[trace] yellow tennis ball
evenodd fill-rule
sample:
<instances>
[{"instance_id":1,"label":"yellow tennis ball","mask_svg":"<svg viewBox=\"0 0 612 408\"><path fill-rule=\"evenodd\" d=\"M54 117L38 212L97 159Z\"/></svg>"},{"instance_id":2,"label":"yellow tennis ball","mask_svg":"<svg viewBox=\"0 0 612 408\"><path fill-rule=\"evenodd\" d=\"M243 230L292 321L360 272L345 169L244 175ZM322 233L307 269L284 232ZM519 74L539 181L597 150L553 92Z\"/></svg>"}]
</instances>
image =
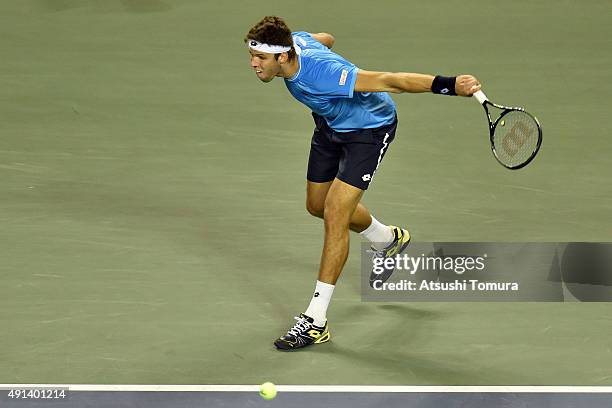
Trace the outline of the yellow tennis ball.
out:
<instances>
[{"instance_id":1,"label":"yellow tennis ball","mask_svg":"<svg viewBox=\"0 0 612 408\"><path fill-rule=\"evenodd\" d=\"M501 120L500 124L502 125L500 126L505 126L505 121L503 120Z\"/></svg>"},{"instance_id":2,"label":"yellow tennis ball","mask_svg":"<svg viewBox=\"0 0 612 408\"><path fill-rule=\"evenodd\" d=\"M274 384L270 382L266 382L260 385L260 390L259 392L260 396L266 400L270 400L276 397L277 393L276 388Z\"/></svg>"}]
</instances>

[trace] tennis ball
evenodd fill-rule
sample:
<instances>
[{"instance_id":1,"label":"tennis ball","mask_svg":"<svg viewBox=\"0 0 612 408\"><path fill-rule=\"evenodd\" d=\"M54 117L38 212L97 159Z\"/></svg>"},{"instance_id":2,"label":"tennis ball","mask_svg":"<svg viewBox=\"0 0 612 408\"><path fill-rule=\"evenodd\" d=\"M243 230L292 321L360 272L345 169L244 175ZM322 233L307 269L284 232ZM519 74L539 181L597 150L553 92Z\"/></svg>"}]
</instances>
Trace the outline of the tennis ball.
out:
<instances>
[{"instance_id":1,"label":"tennis ball","mask_svg":"<svg viewBox=\"0 0 612 408\"><path fill-rule=\"evenodd\" d=\"M261 383L259 393L262 398L266 400L270 400L276 397L277 393L276 388L274 384L270 382L266 382L262 384Z\"/></svg>"},{"instance_id":2,"label":"tennis ball","mask_svg":"<svg viewBox=\"0 0 612 408\"><path fill-rule=\"evenodd\" d=\"M502 127L505 126L505 121L503 120L501 120L500 124Z\"/></svg>"}]
</instances>

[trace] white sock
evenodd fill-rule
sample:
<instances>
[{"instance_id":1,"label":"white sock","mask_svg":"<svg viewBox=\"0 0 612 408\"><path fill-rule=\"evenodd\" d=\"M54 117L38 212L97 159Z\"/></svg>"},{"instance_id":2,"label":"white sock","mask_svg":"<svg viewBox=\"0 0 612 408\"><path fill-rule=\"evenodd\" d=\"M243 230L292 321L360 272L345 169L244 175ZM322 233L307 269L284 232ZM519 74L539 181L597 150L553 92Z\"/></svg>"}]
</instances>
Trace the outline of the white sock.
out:
<instances>
[{"instance_id":1,"label":"white sock","mask_svg":"<svg viewBox=\"0 0 612 408\"><path fill-rule=\"evenodd\" d=\"M389 245L394 239L394 235L392 229L388 226L379 222L376 218L372 216L372 221L369 227L359 233L371 242L373 247L379 250L383 249Z\"/></svg>"},{"instance_id":2,"label":"white sock","mask_svg":"<svg viewBox=\"0 0 612 408\"><path fill-rule=\"evenodd\" d=\"M335 286L317 280L314 294L308 307L308 308L304 314L314 319L314 325L321 327L325 325L326 320L326 312L333 293Z\"/></svg>"}]
</instances>

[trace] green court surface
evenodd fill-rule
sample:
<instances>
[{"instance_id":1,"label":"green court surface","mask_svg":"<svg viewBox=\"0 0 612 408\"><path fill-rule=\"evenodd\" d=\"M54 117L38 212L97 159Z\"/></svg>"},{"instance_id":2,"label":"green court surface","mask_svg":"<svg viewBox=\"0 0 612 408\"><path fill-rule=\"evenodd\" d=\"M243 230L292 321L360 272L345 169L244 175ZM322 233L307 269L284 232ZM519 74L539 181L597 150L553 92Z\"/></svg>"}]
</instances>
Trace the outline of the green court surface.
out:
<instances>
[{"instance_id":1,"label":"green court surface","mask_svg":"<svg viewBox=\"0 0 612 408\"><path fill-rule=\"evenodd\" d=\"M545 134L541 154L524 171L505 171L491 156L483 111L474 100L428 95L395 95L400 121L397 135L364 202L382 222L408 226L417 241L611 241L612 203L609 112L612 96L610 2L606 1L332 2L149 0L4 0L0 10L0 383L251 384L271 381L282 384L467 385L612 385L612 307L606 303L363 303L360 297L358 237L353 235L351 256L337 287L329 314L333 342L290 355L274 351L271 342L292 324L292 317L306 307L314 286L322 242L322 223L305 212L305 169L313 125L308 109L292 99L281 80L262 85L249 67L243 36L251 25L268 13L284 16L293 30L328 31L336 36L335 50L363 69L451 74L470 73L479 77L489 98L503 104L524 106L539 117Z\"/></svg>"}]
</instances>

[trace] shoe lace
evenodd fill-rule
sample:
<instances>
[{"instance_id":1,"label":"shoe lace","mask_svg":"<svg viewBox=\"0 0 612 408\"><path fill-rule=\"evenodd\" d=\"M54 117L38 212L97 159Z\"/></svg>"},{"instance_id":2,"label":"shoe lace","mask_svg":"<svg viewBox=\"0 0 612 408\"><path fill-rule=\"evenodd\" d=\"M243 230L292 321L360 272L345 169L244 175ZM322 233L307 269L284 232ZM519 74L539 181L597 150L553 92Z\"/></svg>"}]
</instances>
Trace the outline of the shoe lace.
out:
<instances>
[{"instance_id":1,"label":"shoe lace","mask_svg":"<svg viewBox=\"0 0 612 408\"><path fill-rule=\"evenodd\" d=\"M366 250L366 253L371 254L371 261L373 262L378 258L385 257L386 251L386 249L384 249L378 250L373 247L372 247L368 250Z\"/></svg>"},{"instance_id":2,"label":"shoe lace","mask_svg":"<svg viewBox=\"0 0 612 408\"><path fill-rule=\"evenodd\" d=\"M398 241L398 237L394 234L394 238L389 245L382 249L377 249L373 246L368 250L366 250L367 253L372 254L371 257L372 262L374 262L376 258L382 258L386 257L387 251L395 245L396 245Z\"/></svg>"},{"instance_id":3,"label":"shoe lace","mask_svg":"<svg viewBox=\"0 0 612 408\"><path fill-rule=\"evenodd\" d=\"M288 334L290 334L296 337L300 335L300 333L305 331L311 327L311 323L305 318L296 316L293 318L297 320L297 322L288 332Z\"/></svg>"}]
</instances>

